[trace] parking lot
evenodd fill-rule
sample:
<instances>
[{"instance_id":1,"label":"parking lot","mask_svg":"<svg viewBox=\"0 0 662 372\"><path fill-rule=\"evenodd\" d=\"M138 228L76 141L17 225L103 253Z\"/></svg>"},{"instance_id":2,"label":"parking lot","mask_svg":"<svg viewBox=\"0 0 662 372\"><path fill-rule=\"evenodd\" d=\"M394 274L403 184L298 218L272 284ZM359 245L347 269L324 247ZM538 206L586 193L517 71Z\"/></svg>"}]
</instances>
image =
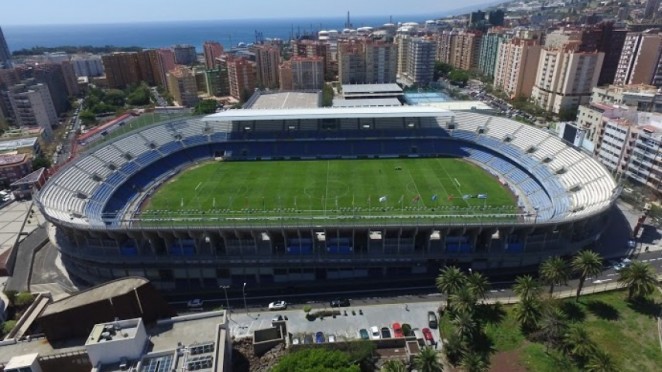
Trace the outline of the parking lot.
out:
<instances>
[{"instance_id":1,"label":"parking lot","mask_svg":"<svg viewBox=\"0 0 662 372\"><path fill-rule=\"evenodd\" d=\"M329 317L308 321L302 309L267 312L269 311L236 314L232 314L230 323L232 336L239 338L251 336L254 330L271 327L271 321L275 316L280 315L287 318L287 327L293 338L298 338L302 343L305 335L311 335L314 339L316 332L322 332L327 341L329 335L334 335L337 341L359 339L359 329L366 329L369 333L371 327L375 326L379 328L388 327L392 337L393 333L392 324L396 322L401 324L409 324L413 330L418 329L428 328L427 315L429 311L435 311L437 303L425 303L399 304L388 304L357 307L353 306L333 309L339 310L341 314L335 318ZM314 304L311 312L322 310L333 310L326 304ZM439 334L435 329L431 329L435 342L439 342ZM358 314L360 309L364 315Z\"/></svg>"}]
</instances>

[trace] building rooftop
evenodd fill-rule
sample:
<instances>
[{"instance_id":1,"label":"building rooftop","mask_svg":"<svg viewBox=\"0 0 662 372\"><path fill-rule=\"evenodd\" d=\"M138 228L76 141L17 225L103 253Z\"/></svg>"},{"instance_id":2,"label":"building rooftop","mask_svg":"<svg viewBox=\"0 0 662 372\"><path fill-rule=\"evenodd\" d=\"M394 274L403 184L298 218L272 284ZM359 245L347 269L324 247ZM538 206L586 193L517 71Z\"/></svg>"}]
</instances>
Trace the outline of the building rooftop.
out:
<instances>
[{"instance_id":1,"label":"building rooftop","mask_svg":"<svg viewBox=\"0 0 662 372\"><path fill-rule=\"evenodd\" d=\"M420 103L421 106L427 106L436 108L441 109L455 111L471 111L475 110L482 111L494 111L494 109L488 105L480 101L447 101L445 102L438 102Z\"/></svg>"},{"instance_id":2,"label":"building rooftop","mask_svg":"<svg viewBox=\"0 0 662 372\"><path fill-rule=\"evenodd\" d=\"M319 93L301 92L284 92L282 93L278 93L264 94L260 95L253 105L252 104L251 109L287 109L310 108L315 108L319 107Z\"/></svg>"},{"instance_id":3,"label":"building rooftop","mask_svg":"<svg viewBox=\"0 0 662 372\"><path fill-rule=\"evenodd\" d=\"M25 160L26 156L25 154L19 154L17 155L0 155L0 166L2 166L14 164L23 162Z\"/></svg>"},{"instance_id":4,"label":"building rooftop","mask_svg":"<svg viewBox=\"0 0 662 372\"><path fill-rule=\"evenodd\" d=\"M437 117L441 116L448 117L453 116L452 112L436 108L424 106L403 106L399 107L367 107L333 108L297 109L285 110L276 109L262 110L249 109L237 110L229 110L214 114L209 115L202 119L204 121L241 121L274 120L317 119L354 118L411 117Z\"/></svg>"},{"instance_id":5,"label":"building rooftop","mask_svg":"<svg viewBox=\"0 0 662 372\"><path fill-rule=\"evenodd\" d=\"M135 338L138 333L138 329L142 320L140 317L135 319L131 319L111 322L96 324L93 328L85 344L86 346L88 345L99 344L116 341L121 341L127 339Z\"/></svg>"},{"instance_id":6,"label":"building rooftop","mask_svg":"<svg viewBox=\"0 0 662 372\"><path fill-rule=\"evenodd\" d=\"M54 302L49 305L40 316L50 315L99 301L105 299L121 295L133 290L145 284L150 283L147 279L139 277L128 277L104 283L99 285Z\"/></svg>"},{"instance_id":7,"label":"building rooftop","mask_svg":"<svg viewBox=\"0 0 662 372\"><path fill-rule=\"evenodd\" d=\"M333 99L333 108L364 107L381 107L390 106L392 107L403 106L397 98L377 98L373 99Z\"/></svg>"},{"instance_id":8,"label":"building rooftop","mask_svg":"<svg viewBox=\"0 0 662 372\"><path fill-rule=\"evenodd\" d=\"M386 93L397 93L402 94L403 92L402 88L398 84L392 83L387 84L342 84L342 92L344 95L351 94L363 94Z\"/></svg>"},{"instance_id":9,"label":"building rooftop","mask_svg":"<svg viewBox=\"0 0 662 372\"><path fill-rule=\"evenodd\" d=\"M13 357L10 361L4 368L4 370L22 368L26 367L30 367L38 357L40 355L37 353L32 353L30 354L26 354Z\"/></svg>"},{"instance_id":10,"label":"building rooftop","mask_svg":"<svg viewBox=\"0 0 662 372\"><path fill-rule=\"evenodd\" d=\"M32 137L30 138L25 138L0 141L0 152L5 152L15 150L21 148L30 147L34 146L38 139L37 137Z\"/></svg>"},{"instance_id":11,"label":"building rooftop","mask_svg":"<svg viewBox=\"0 0 662 372\"><path fill-rule=\"evenodd\" d=\"M18 186L26 184L30 185L36 183L41 177L45 170L46 169L42 167L37 170L14 182L9 186Z\"/></svg>"}]
</instances>

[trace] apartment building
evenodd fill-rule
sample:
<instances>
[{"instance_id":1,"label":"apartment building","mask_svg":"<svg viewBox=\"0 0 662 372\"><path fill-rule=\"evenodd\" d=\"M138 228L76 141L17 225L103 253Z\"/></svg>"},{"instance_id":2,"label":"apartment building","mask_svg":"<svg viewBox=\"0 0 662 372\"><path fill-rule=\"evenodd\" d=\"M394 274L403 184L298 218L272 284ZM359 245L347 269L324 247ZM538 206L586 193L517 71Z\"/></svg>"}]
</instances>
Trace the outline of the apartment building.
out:
<instances>
[{"instance_id":1,"label":"apartment building","mask_svg":"<svg viewBox=\"0 0 662 372\"><path fill-rule=\"evenodd\" d=\"M324 82L324 73L323 58L319 57L293 57L285 62L279 67L280 85L280 90L317 90L322 89Z\"/></svg>"},{"instance_id":2,"label":"apartment building","mask_svg":"<svg viewBox=\"0 0 662 372\"><path fill-rule=\"evenodd\" d=\"M9 88L8 92L8 96L11 106L14 120L17 125L22 127L43 128L45 138L50 138L52 133L52 127L58 124L58 116L49 91L46 85L38 82L34 79L28 79Z\"/></svg>"},{"instance_id":3,"label":"apartment building","mask_svg":"<svg viewBox=\"0 0 662 372\"><path fill-rule=\"evenodd\" d=\"M492 28L481 38L478 62L478 70L484 75L488 77L494 77L496 66L499 59L498 54L500 45L504 42L509 39L510 35L507 31L507 29L501 28Z\"/></svg>"},{"instance_id":4,"label":"apartment building","mask_svg":"<svg viewBox=\"0 0 662 372\"><path fill-rule=\"evenodd\" d=\"M662 87L662 77L660 73L662 70L662 34L657 30L648 30L643 32L633 32L627 33L614 79L614 84L620 85L639 84L650 84L658 87Z\"/></svg>"},{"instance_id":5,"label":"apartment building","mask_svg":"<svg viewBox=\"0 0 662 372\"><path fill-rule=\"evenodd\" d=\"M224 50L222 45L215 41L205 41L203 45L203 50L204 54L205 62L207 69L213 69L216 63L216 59L220 57Z\"/></svg>"},{"instance_id":6,"label":"apartment building","mask_svg":"<svg viewBox=\"0 0 662 372\"><path fill-rule=\"evenodd\" d=\"M248 97L252 94L256 87L256 72L254 63L244 58L234 58L227 61L229 85L230 87L230 95L240 100Z\"/></svg>"},{"instance_id":7,"label":"apartment building","mask_svg":"<svg viewBox=\"0 0 662 372\"><path fill-rule=\"evenodd\" d=\"M185 66L178 66L166 74L168 82L168 90L169 92L177 103L182 106L191 107L195 106L199 101L197 93L198 89L195 75L190 69Z\"/></svg>"},{"instance_id":8,"label":"apartment building","mask_svg":"<svg viewBox=\"0 0 662 372\"><path fill-rule=\"evenodd\" d=\"M260 45L255 48L257 79L257 83L258 87L274 89L279 87L279 77L278 68L281 62L280 50L277 46L271 45Z\"/></svg>"},{"instance_id":9,"label":"apartment building","mask_svg":"<svg viewBox=\"0 0 662 372\"><path fill-rule=\"evenodd\" d=\"M494 87L503 91L511 98L522 97L531 97L540 58L541 48L537 39L525 39L517 37L510 40L501 42L498 49L495 63L494 78Z\"/></svg>"}]
</instances>

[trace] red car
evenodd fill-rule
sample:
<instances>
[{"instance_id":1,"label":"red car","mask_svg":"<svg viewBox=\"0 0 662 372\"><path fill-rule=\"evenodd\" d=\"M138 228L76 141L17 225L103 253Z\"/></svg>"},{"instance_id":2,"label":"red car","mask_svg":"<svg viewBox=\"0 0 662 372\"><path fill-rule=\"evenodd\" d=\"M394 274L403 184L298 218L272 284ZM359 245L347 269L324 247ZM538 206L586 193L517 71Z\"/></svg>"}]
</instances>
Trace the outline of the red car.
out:
<instances>
[{"instance_id":1,"label":"red car","mask_svg":"<svg viewBox=\"0 0 662 372\"><path fill-rule=\"evenodd\" d=\"M395 322L397 323L393 323L392 328L394 332L394 337L397 338L404 338L404 333L400 324L400 323Z\"/></svg>"},{"instance_id":2,"label":"red car","mask_svg":"<svg viewBox=\"0 0 662 372\"><path fill-rule=\"evenodd\" d=\"M425 341L431 343L429 344L433 344L434 342L434 338L430 329L428 328L423 328L422 331Z\"/></svg>"}]
</instances>

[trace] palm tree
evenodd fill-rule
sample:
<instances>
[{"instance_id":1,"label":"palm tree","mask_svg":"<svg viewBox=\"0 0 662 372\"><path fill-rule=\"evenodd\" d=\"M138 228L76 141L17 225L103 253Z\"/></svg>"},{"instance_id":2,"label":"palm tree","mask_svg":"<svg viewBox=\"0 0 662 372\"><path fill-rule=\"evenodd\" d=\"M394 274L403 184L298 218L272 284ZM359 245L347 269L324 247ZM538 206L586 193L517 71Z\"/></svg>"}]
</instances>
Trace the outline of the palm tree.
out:
<instances>
[{"instance_id":1,"label":"palm tree","mask_svg":"<svg viewBox=\"0 0 662 372\"><path fill-rule=\"evenodd\" d=\"M595 348L589 356L588 360L585 366L585 370L588 372L616 372L618 369L615 362L611 356L607 353L602 350Z\"/></svg>"},{"instance_id":2,"label":"palm tree","mask_svg":"<svg viewBox=\"0 0 662 372\"><path fill-rule=\"evenodd\" d=\"M555 285L562 285L566 284L570 276L570 270L566 263L562 258L555 256L548 259L541 264L539 269L541 278L546 284L550 285L549 295L552 297Z\"/></svg>"},{"instance_id":3,"label":"palm tree","mask_svg":"<svg viewBox=\"0 0 662 372\"><path fill-rule=\"evenodd\" d=\"M407 366L400 360L387 360L382 366L380 370L382 372L407 372Z\"/></svg>"},{"instance_id":4,"label":"palm tree","mask_svg":"<svg viewBox=\"0 0 662 372\"><path fill-rule=\"evenodd\" d=\"M460 337L454 333L450 333L443 346L443 350L448 361L453 365L457 365L461 358L467 350L467 343Z\"/></svg>"},{"instance_id":5,"label":"palm tree","mask_svg":"<svg viewBox=\"0 0 662 372\"><path fill-rule=\"evenodd\" d=\"M556 306L547 306L543 312L540 321L540 332L545 341L546 348L550 346L557 347L562 344L563 338L567 331L567 321L563 312Z\"/></svg>"},{"instance_id":6,"label":"palm tree","mask_svg":"<svg viewBox=\"0 0 662 372\"><path fill-rule=\"evenodd\" d=\"M639 298L648 296L654 291L657 284L656 274L652 267L647 263L639 261L634 261L628 266L621 269L619 273L618 283L628 288L628 300L632 300L634 298Z\"/></svg>"},{"instance_id":7,"label":"palm tree","mask_svg":"<svg viewBox=\"0 0 662 372\"><path fill-rule=\"evenodd\" d=\"M540 286L538 281L529 275L524 275L516 278L515 284L513 288L514 293L522 300L537 297L540 292Z\"/></svg>"},{"instance_id":8,"label":"palm tree","mask_svg":"<svg viewBox=\"0 0 662 372\"><path fill-rule=\"evenodd\" d=\"M588 250L584 250L579 252L573 259L571 264L572 270L580 275L575 301L578 301L585 281L587 277L599 274L602 270L602 260L599 254L593 251Z\"/></svg>"},{"instance_id":9,"label":"palm tree","mask_svg":"<svg viewBox=\"0 0 662 372\"><path fill-rule=\"evenodd\" d=\"M451 302L451 308L454 312L467 313L473 313L476 302L476 298L471 290L467 286L463 286L450 296L449 299Z\"/></svg>"},{"instance_id":10,"label":"palm tree","mask_svg":"<svg viewBox=\"0 0 662 372\"><path fill-rule=\"evenodd\" d=\"M488 370L488 365L483 357L479 354L473 351L469 351L464 354L460 362L460 366L467 372L482 372Z\"/></svg>"},{"instance_id":11,"label":"palm tree","mask_svg":"<svg viewBox=\"0 0 662 372\"><path fill-rule=\"evenodd\" d=\"M489 280L485 276L478 272L472 272L467 278L467 284L470 290L473 294L476 299L481 300L485 298L485 295L490 286Z\"/></svg>"},{"instance_id":12,"label":"palm tree","mask_svg":"<svg viewBox=\"0 0 662 372\"><path fill-rule=\"evenodd\" d=\"M470 341L475 333L477 329L477 323L473 318L471 313L467 312L458 312L451 321L454 326L455 331L457 336L462 340L466 341Z\"/></svg>"},{"instance_id":13,"label":"palm tree","mask_svg":"<svg viewBox=\"0 0 662 372\"><path fill-rule=\"evenodd\" d=\"M569 328L564 337L565 350L579 360L584 360L593 352L595 347L586 330L580 326L573 326Z\"/></svg>"},{"instance_id":14,"label":"palm tree","mask_svg":"<svg viewBox=\"0 0 662 372\"><path fill-rule=\"evenodd\" d=\"M534 297L524 297L514 306L514 314L522 329L526 332L533 330L538 326L541 316L541 304L538 298Z\"/></svg>"},{"instance_id":15,"label":"palm tree","mask_svg":"<svg viewBox=\"0 0 662 372\"><path fill-rule=\"evenodd\" d=\"M439 372L443 371L443 367L438 358L438 354L436 350L430 347L425 347L420 350L419 354L414 357L413 364L416 369L421 372Z\"/></svg>"},{"instance_id":16,"label":"palm tree","mask_svg":"<svg viewBox=\"0 0 662 372\"><path fill-rule=\"evenodd\" d=\"M450 266L440 271L439 275L436 279L436 285L438 289L442 294L446 294L447 298L447 302L446 307L448 308L451 302L450 297L452 294L456 293L459 289L463 287L466 282L466 278L465 274L456 267Z\"/></svg>"}]
</instances>

